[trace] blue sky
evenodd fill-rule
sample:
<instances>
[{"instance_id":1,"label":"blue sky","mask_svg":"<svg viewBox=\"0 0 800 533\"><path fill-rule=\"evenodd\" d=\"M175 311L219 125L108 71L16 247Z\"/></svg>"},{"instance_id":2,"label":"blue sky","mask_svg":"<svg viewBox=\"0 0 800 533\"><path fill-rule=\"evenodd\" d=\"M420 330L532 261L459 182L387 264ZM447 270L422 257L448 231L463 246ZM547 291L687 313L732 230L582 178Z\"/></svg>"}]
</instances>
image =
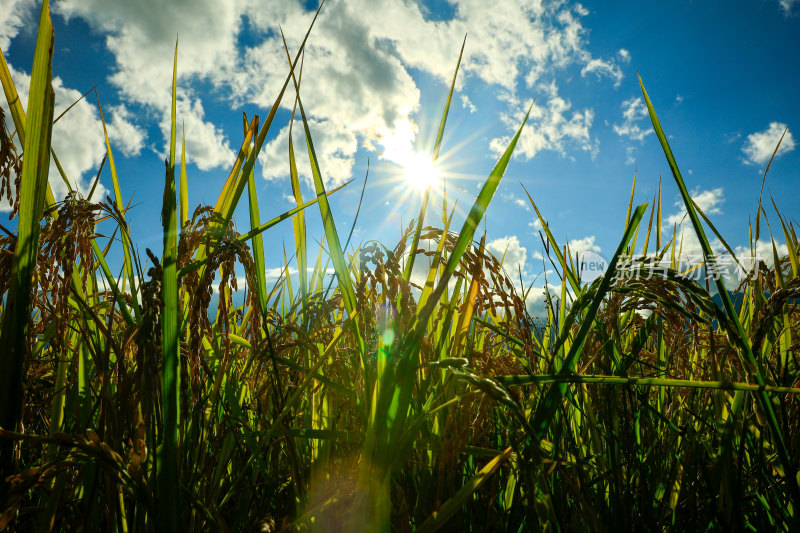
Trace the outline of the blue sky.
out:
<instances>
[{"instance_id":1,"label":"blue sky","mask_svg":"<svg viewBox=\"0 0 800 533\"><path fill-rule=\"evenodd\" d=\"M677 190L643 107L636 73L642 76L692 193L732 246L748 246L748 217L754 216L763 170L782 131L789 129L765 184L781 210L791 218L799 211L800 157L793 134L800 126L800 77L795 56L800 47L800 0L566 2L402 1L328 0L309 39L301 91L327 185L356 181L331 199L340 234L349 232L368 162L371 173L353 243L376 239L393 248L403 225L418 213L420 193L406 181L402 164L430 150L463 37L468 38L440 158L450 199L458 197L457 228L486 176L534 98L533 114L487 216L487 242L498 255L507 250L507 265L537 287L542 285L539 232L520 183L529 190L559 241L570 242L573 252L585 249L608 255L620 239L633 175L638 172L636 203L650 201L662 177L664 221L680 221ZM281 26L295 51L311 19L313 2L250 0L143 1L115 0L62 0L52 2L56 39L54 62L57 114L95 83L111 134L124 196L137 205L130 213L134 241L161 254L160 216L173 46L179 36L179 119L186 127L190 204L214 203L242 140L241 113L266 115L288 70L277 27ZM87 191L105 151L93 94L55 125L54 146L71 179ZM294 94L288 91L257 167L262 221L291 208L288 175L288 121ZM32 0L0 0L0 44L24 99L27 89L39 3ZM265 233L268 268L282 265L282 245L293 248L290 223ZM322 237L318 211L312 208L307 217L311 236ZM110 175L105 169L100 182L110 191ZM241 232L247 231L247 216L237 217ZM305 197L312 194L306 170Z\"/></svg>"}]
</instances>

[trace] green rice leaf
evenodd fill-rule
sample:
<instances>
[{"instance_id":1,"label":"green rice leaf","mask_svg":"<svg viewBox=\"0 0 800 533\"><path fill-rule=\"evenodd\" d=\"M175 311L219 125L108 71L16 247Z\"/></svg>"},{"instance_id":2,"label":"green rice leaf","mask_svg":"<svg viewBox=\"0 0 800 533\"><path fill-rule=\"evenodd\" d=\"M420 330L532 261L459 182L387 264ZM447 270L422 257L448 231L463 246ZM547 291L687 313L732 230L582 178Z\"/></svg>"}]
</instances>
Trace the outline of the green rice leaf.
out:
<instances>
[{"instance_id":1,"label":"green rice leaf","mask_svg":"<svg viewBox=\"0 0 800 533\"><path fill-rule=\"evenodd\" d=\"M169 158L167 166L162 215L163 233L162 286L162 299L164 307L162 318L162 356L163 434L162 447L159 454L158 485L160 503L161 527L168 531L178 531L180 523L179 458L179 427L181 422L180 405L180 323L177 267L177 238L178 218L176 202L175 171L177 67L177 43L176 41L172 86L170 146Z\"/></svg>"},{"instance_id":2,"label":"green rice leaf","mask_svg":"<svg viewBox=\"0 0 800 533\"><path fill-rule=\"evenodd\" d=\"M0 375L0 427L15 432L20 419L23 397L23 371L26 354L26 339L31 309L31 295L33 278L39 249L40 223L45 205L50 158L50 147L54 109L54 93L51 83L54 34L51 22L48 1L44 0L42 5L31 76L24 147L24 162L21 178L17 240L11 264L9 287L3 312L0 358L0 368L4 369ZM13 441L3 439L0 443L2 458L0 465L0 479L12 472Z\"/></svg>"}]
</instances>

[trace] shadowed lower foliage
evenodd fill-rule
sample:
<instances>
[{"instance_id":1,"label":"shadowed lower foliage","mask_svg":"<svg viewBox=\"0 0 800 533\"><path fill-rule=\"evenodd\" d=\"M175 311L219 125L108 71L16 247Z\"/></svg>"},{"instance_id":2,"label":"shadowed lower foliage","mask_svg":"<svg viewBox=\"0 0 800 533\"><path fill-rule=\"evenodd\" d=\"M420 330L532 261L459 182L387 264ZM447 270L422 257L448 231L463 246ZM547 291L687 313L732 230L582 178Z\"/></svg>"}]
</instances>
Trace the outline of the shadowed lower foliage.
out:
<instances>
[{"instance_id":1,"label":"shadowed lower foliage","mask_svg":"<svg viewBox=\"0 0 800 533\"><path fill-rule=\"evenodd\" d=\"M15 342L23 348L2 359L21 368L20 375L0 368L0 385L23 392L15 399L3 396L0 528L12 531L356 531L791 530L797 528L797 450L800 445L798 362L800 267L794 223L776 213L789 254L756 264L737 288L698 283L681 271L678 231L662 243L660 191L651 205L628 206L626 227L605 276L582 282L576 258L553 237L539 207L531 202L540 220L551 274L541 317L529 314L534 295L474 235L511 158L519 130L485 183L460 231L451 227L455 209L441 205L441 228L412 220L393 247L373 241L343 250L313 147L309 125L296 95L307 140L305 152L291 147L287 158L297 207L262 224L251 171L287 86L302 82L297 53L290 61L285 83L266 121L244 118L242 149L215 206L199 206L190 218L185 164L175 177L175 114L164 200L164 250L138 252L118 182L110 143L106 144L115 197L92 203L74 192L56 204L48 188L34 188L48 154L52 102L48 102L50 25L45 1L37 50L41 99L31 98L27 113L10 101L16 93L3 60L0 75L14 124L0 113L1 201L18 202L17 227L0 235L3 347ZM292 217L296 251L282 258L285 275L268 285L260 233ZM311 251L307 246L304 210L316 204L325 220L324 242ZM303 202L294 157L309 157L318 196ZM684 199L700 240L708 245L703 226L730 248L688 196ZM249 186L250 229L240 233L231 219L245 186ZM680 191L687 190L649 99L647 106ZM615 278L614 265L641 258L641 275L632 279ZM760 203L750 242L754 248L768 215ZM28 262L18 249L23 240L35 251ZM436 157L448 111L446 106L434 152ZM20 159L12 136L26 139ZM422 211L435 209L428 190Z\"/></svg>"}]
</instances>

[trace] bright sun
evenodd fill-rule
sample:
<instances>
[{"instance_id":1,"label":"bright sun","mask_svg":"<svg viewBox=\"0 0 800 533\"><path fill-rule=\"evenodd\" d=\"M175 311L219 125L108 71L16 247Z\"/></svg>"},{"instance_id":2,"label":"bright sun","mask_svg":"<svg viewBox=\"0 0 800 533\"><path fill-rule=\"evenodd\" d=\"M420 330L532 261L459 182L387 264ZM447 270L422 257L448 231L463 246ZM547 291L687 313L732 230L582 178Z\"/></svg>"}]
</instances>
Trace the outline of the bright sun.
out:
<instances>
[{"instance_id":1,"label":"bright sun","mask_svg":"<svg viewBox=\"0 0 800 533\"><path fill-rule=\"evenodd\" d=\"M413 152L407 157L403 163L403 178L406 183L418 190L423 191L429 186L435 185L440 179L440 174L430 157L421 153Z\"/></svg>"}]
</instances>

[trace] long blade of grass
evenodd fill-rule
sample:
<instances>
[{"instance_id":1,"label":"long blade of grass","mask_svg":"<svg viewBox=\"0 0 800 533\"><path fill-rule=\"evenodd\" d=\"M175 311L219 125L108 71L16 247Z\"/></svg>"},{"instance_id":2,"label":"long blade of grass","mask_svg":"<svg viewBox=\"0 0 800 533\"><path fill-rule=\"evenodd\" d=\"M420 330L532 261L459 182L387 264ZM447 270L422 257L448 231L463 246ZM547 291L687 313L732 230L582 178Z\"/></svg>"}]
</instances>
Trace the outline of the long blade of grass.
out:
<instances>
[{"instance_id":1,"label":"long blade of grass","mask_svg":"<svg viewBox=\"0 0 800 533\"><path fill-rule=\"evenodd\" d=\"M91 243L96 258L106 280L106 283L114 296L116 301L119 306L121 314L129 326L133 326L135 322L121 293L110 269L105 259L104 252L99 247L95 239Z\"/></svg>"},{"instance_id":2,"label":"long blade of grass","mask_svg":"<svg viewBox=\"0 0 800 533\"><path fill-rule=\"evenodd\" d=\"M521 184L525 193L534 209L547 238L547 241L554 252L558 263L563 265L566 262L560 250L560 246L553 235L548 225L531 196L527 189ZM576 293L580 291L580 285L579 281L572 270L566 268L563 275L566 275L572 289Z\"/></svg>"},{"instance_id":3,"label":"long blade of grass","mask_svg":"<svg viewBox=\"0 0 800 533\"><path fill-rule=\"evenodd\" d=\"M262 235L259 233L252 237L252 247L253 259L256 271L256 281L257 285L256 289L262 316L266 315L268 305L267 298L265 260ZM255 229L261 226L257 192L255 182L255 178L252 169L247 177L248 183L248 200L251 229Z\"/></svg>"},{"instance_id":4,"label":"long blade of grass","mask_svg":"<svg viewBox=\"0 0 800 533\"><path fill-rule=\"evenodd\" d=\"M795 394L800 393L800 388L783 386L767 385L759 385L750 383L723 381L709 381L685 379L653 378L580 374L542 374L538 375L502 376L492 378L506 386L539 385L561 383L581 383L618 386L669 387L680 388L756 392L763 391L784 394Z\"/></svg>"},{"instance_id":5,"label":"long blade of grass","mask_svg":"<svg viewBox=\"0 0 800 533\"><path fill-rule=\"evenodd\" d=\"M180 224L181 232L188 223L189 219L188 181L187 176L186 161L185 138L185 124L182 128L181 164L180 171Z\"/></svg>"},{"instance_id":6,"label":"long blade of grass","mask_svg":"<svg viewBox=\"0 0 800 533\"><path fill-rule=\"evenodd\" d=\"M308 296L307 248L306 241L306 230L305 215L303 211L299 211L293 218L293 224L295 243L295 253L298 271L301 298L305 306ZM290 119L289 134L289 152L290 176L293 194L298 207L304 204L301 191L294 150L293 141L293 129L295 113L294 108Z\"/></svg>"},{"instance_id":7,"label":"long blade of grass","mask_svg":"<svg viewBox=\"0 0 800 533\"><path fill-rule=\"evenodd\" d=\"M54 33L50 17L48 0L43 0L30 83L24 153L25 162L22 169L17 240L12 260L10 281L3 313L0 360L0 423L3 429L16 431L20 419L23 396L23 372L26 353L26 342L31 306L31 294L33 277L39 248L40 222L45 205L50 158L50 146L54 108L54 94L51 83ZM13 441L3 440L0 444L2 455L0 462L0 480L13 471L12 453ZM0 481L0 494L4 491L5 483Z\"/></svg>"},{"instance_id":8,"label":"long blade of grass","mask_svg":"<svg viewBox=\"0 0 800 533\"><path fill-rule=\"evenodd\" d=\"M121 218L121 222L125 224L124 214L126 210L119 183L117 171L103 112L100 104L99 97L96 91L97 104L103 130L108 160L109 170L111 175L115 204ZM132 248L132 243L126 226L123 225L121 233L124 265L131 287L131 295L134 312L137 322L141 320L141 311L138 296L136 277L134 273L134 263L131 252Z\"/></svg>"},{"instance_id":9,"label":"long blade of grass","mask_svg":"<svg viewBox=\"0 0 800 533\"><path fill-rule=\"evenodd\" d=\"M162 318L162 359L163 437L158 469L158 485L161 527L168 531L180 531L179 451L180 400L179 307L177 263L177 231L178 221L175 180L176 125L177 63L177 43L176 41L172 85L171 120L169 160L167 167L162 214L163 232L162 285L162 299L164 307Z\"/></svg>"},{"instance_id":10,"label":"long blade of grass","mask_svg":"<svg viewBox=\"0 0 800 533\"><path fill-rule=\"evenodd\" d=\"M326 239L328 243L329 252L339 284L339 290L348 314L354 313L356 308L356 299L352 280L349 275L349 269L341 245L339 237L327 197L308 122L300 96L300 89L293 70L291 74L295 85L297 103L300 111L303 124L311 169L324 229ZM284 36L284 45L288 59L290 59L288 48Z\"/></svg>"}]
</instances>

